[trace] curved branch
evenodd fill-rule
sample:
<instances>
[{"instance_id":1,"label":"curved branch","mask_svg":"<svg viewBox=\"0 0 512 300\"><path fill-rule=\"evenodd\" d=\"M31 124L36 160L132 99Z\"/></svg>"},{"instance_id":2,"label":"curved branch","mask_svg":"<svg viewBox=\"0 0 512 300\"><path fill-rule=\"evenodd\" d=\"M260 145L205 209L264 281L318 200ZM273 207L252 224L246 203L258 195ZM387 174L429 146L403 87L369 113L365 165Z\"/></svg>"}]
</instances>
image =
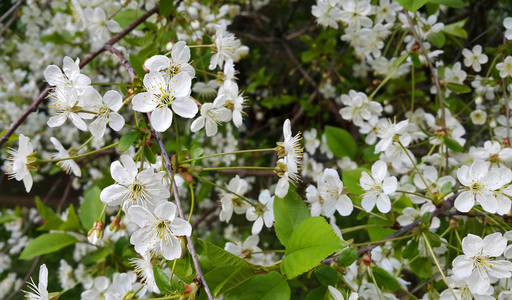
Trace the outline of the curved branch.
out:
<instances>
[{"instance_id":1,"label":"curved branch","mask_svg":"<svg viewBox=\"0 0 512 300\"><path fill-rule=\"evenodd\" d=\"M120 40L136 28L140 24L146 20L155 13L158 12L158 6L156 6L148 11L124 29L109 40L101 47L88 55L80 62L79 67L82 68L93 60L97 56L101 53L108 50L111 46ZM0 146L5 143L8 139L21 124L25 121L29 114L37 110L38 107L41 103L48 95L51 90L51 87L47 86L41 93L25 111L11 126L0 138Z\"/></svg>"}]
</instances>

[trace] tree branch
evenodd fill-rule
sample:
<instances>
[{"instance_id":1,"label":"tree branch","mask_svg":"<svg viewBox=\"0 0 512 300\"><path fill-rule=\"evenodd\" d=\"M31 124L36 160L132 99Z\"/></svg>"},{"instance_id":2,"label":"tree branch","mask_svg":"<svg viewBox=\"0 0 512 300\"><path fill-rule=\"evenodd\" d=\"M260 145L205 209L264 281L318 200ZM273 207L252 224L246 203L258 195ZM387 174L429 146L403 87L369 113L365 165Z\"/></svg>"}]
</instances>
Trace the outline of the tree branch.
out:
<instances>
[{"instance_id":1,"label":"tree branch","mask_svg":"<svg viewBox=\"0 0 512 300\"><path fill-rule=\"evenodd\" d=\"M173 170L171 161L169 156L165 149L163 141L158 132L151 126L151 131L158 143L161 153L164 165L165 165L169 179L171 183L171 188L180 218L185 219L177 187L173 178ZM214 299L202 272L192 239L188 236L186 236L187 246L190 254L192 258L196 275L203 287L209 300L213 300ZM116 55L120 59L121 63L129 72L132 79L136 77L136 74L128 60L124 56L122 52L110 46L105 49ZM150 114L146 112L145 117L150 125Z\"/></svg>"},{"instance_id":2,"label":"tree branch","mask_svg":"<svg viewBox=\"0 0 512 300\"><path fill-rule=\"evenodd\" d=\"M93 60L97 56L101 53L105 51L114 44L120 40L134 29L140 24L146 20L155 13L158 12L158 6L156 6L148 11L143 15L128 26L109 40L101 47L95 51L91 53L84 59L80 62L79 67L82 68ZM30 113L34 112L45 98L46 98L51 90L51 87L47 86L41 93L27 109L11 126L2 136L0 139L0 146L5 143L18 127L23 123Z\"/></svg>"}]
</instances>

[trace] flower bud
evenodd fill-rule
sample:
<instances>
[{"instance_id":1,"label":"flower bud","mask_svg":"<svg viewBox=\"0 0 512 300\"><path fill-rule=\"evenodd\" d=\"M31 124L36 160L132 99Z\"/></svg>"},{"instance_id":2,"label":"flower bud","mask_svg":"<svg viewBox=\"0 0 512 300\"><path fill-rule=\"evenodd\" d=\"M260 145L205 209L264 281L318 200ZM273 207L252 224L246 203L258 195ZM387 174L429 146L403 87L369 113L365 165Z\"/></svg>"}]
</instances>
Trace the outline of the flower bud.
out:
<instances>
[{"instance_id":1,"label":"flower bud","mask_svg":"<svg viewBox=\"0 0 512 300\"><path fill-rule=\"evenodd\" d=\"M103 233L104 223L100 221L95 221L97 222L94 222L93 226L88 233L88 240L91 244L96 245L98 245L101 240L103 236Z\"/></svg>"}]
</instances>

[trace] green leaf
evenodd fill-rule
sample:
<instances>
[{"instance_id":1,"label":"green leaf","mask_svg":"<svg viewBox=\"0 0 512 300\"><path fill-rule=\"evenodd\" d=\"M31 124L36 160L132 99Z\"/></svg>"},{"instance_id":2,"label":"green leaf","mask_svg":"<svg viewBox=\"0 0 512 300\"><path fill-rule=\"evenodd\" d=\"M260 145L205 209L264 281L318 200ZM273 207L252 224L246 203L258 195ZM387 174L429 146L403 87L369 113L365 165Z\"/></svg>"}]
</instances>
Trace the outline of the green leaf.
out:
<instances>
[{"instance_id":1,"label":"green leaf","mask_svg":"<svg viewBox=\"0 0 512 300\"><path fill-rule=\"evenodd\" d=\"M461 8L464 6L464 2L461 0L430 0L429 2L431 3L443 5L454 8Z\"/></svg>"},{"instance_id":2,"label":"green leaf","mask_svg":"<svg viewBox=\"0 0 512 300\"><path fill-rule=\"evenodd\" d=\"M177 260L175 268L175 275L177 276L183 281L187 283L191 283L195 277L195 270L193 266L193 262L191 257L189 253L187 251L187 254L182 258ZM169 267L172 268L172 261L169 261L168 264Z\"/></svg>"},{"instance_id":3,"label":"green leaf","mask_svg":"<svg viewBox=\"0 0 512 300\"><path fill-rule=\"evenodd\" d=\"M37 211L40 214L44 221L44 224L37 229L40 230L47 230L58 229L63 223L63 222L60 218L51 208L46 206L40 201L39 197L36 197L35 199Z\"/></svg>"},{"instance_id":4,"label":"green leaf","mask_svg":"<svg viewBox=\"0 0 512 300\"><path fill-rule=\"evenodd\" d=\"M453 187L452 182L449 182L449 181L444 184L443 185L441 188L441 193L446 195L447 194L451 192Z\"/></svg>"},{"instance_id":5,"label":"green leaf","mask_svg":"<svg viewBox=\"0 0 512 300\"><path fill-rule=\"evenodd\" d=\"M26 260L37 256L46 254L51 253L78 242L76 238L70 235L61 233L49 233L47 234L43 234L39 236L29 243L24 249L20 256L20 259Z\"/></svg>"},{"instance_id":6,"label":"green leaf","mask_svg":"<svg viewBox=\"0 0 512 300\"><path fill-rule=\"evenodd\" d=\"M326 140L328 147L333 153L336 157L341 158L347 156L354 160L357 150L356 142L350 133L343 129L335 127L330 126L326 126L325 129Z\"/></svg>"},{"instance_id":7,"label":"green leaf","mask_svg":"<svg viewBox=\"0 0 512 300\"><path fill-rule=\"evenodd\" d=\"M394 233L396 231L387 227L393 226L393 222L374 217L371 217L368 222L368 224L374 224L378 225L378 226L367 228L368 233L371 241L376 241L381 240Z\"/></svg>"},{"instance_id":8,"label":"green leaf","mask_svg":"<svg viewBox=\"0 0 512 300\"><path fill-rule=\"evenodd\" d=\"M418 257L418 258L410 262L410 267L414 274L423 279L433 278L432 277L432 262L430 258L424 257Z\"/></svg>"},{"instance_id":9,"label":"green leaf","mask_svg":"<svg viewBox=\"0 0 512 300\"><path fill-rule=\"evenodd\" d=\"M364 191L361 187L360 185L360 181L361 173L364 171L370 173L370 171L364 168L356 168L358 169L348 170L344 170L342 173L342 179L344 186L348 189L350 193L360 195L364 193Z\"/></svg>"},{"instance_id":10,"label":"green leaf","mask_svg":"<svg viewBox=\"0 0 512 300\"><path fill-rule=\"evenodd\" d=\"M1 224L13 221L14 220L16 220L16 217L14 215L10 214L7 214L7 213L0 216L0 224Z\"/></svg>"},{"instance_id":11,"label":"green leaf","mask_svg":"<svg viewBox=\"0 0 512 300\"><path fill-rule=\"evenodd\" d=\"M243 283L253 277L255 270L251 264L237 256L236 256L213 244L204 240L198 239L201 250L199 257L200 263L203 270L204 276L211 290L214 291L214 296L224 293Z\"/></svg>"},{"instance_id":12,"label":"green leaf","mask_svg":"<svg viewBox=\"0 0 512 300\"><path fill-rule=\"evenodd\" d=\"M441 31L442 32L438 32L430 34L427 38L429 42L430 42L435 46L438 48L442 48L444 45L446 41L446 38L443 32Z\"/></svg>"},{"instance_id":13,"label":"green leaf","mask_svg":"<svg viewBox=\"0 0 512 300\"><path fill-rule=\"evenodd\" d=\"M288 279L293 278L311 269L317 265L325 258L346 246L339 238L323 217L312 217L305 220L296 227L288 241L284 258L281 265L281 269Z\"/></svg>"},{"instance_id":14,"label":"green leaf","mask_svg":"<svg viewBox=\"0 0 512 300\"><path fill-rule=\"evenodd\" d=\"M352 265L359 257L357 250L353 248L346 248L346 249L342 251L340 255L338 257L338 265L342 267L346 267Z\"/></svg>"},{"instance_id":15,"label":"green leaf","mask_svg":"<svg viewBox=\"0 0 512 300\"><path fill-rule=\"evenodd\" d=\"M77 215L73 205L71 203L68 210L67 219L64 223L60 225L59 229L67 231L71 231L78 232L82 230L82 227L79 220L78 215Z\"/></svg>"},{"instance_id":16,"label":"green leaf","mask_svg":"<svg viewBox=\"0 0 512 300\"><path fill-rule=\"evenodd\" d=\"M282 245L286 246L287 243L295 227L297 227L301 222L310 217L309 211L306 206L305 202L292 186L290 186L288 193L284 198L275 197L274 204L274 215L275 221L274 225L276 234Z\"/></svg>"},{"instance_id":17,"label":"green leaf","mask_svg":"<svg viewBox=\"0 0 512 300\"><path fill-rule=\"evenodd\" d=\"M81 222L83 226L87 231L91 229L95 221L100 219L104 206L103 202L100 199L100 195L101 191L98 186L93 186L85 191L84 195L84 199L81 206L79 214Z\"/></svg>"},{"instance_id":18,"label":"green leaf","mask_svg":"<svg viewBox=\"0 0 512 300\"><path fill-rule=\"evenodd\" d=\"M113 253L114 247L114 245L109 245L111 246L100 248L87 254L82 258L81 263L87 266L99 263L104 262L109 255Z\"/></svg>"},{"instance_id":19,"label":"green leaf","mask_svg":"<svg viewBox=\"0 0 512 300\"><path fill-rule=\"evenodd\" d=\"M444 142L447 147L452 150L458 152L462 152L464 151L464 147L459 144L456 140L448 138L444 138Z\"/></svg>"},{"instance_id":20,"label":"green leaf","mask_svg":"<svg viewBox=\"0 0 512 300\"><path fill-rule=\"evenodd\" d=\"M160 291L161 294L169 294L172 292L172 288L170 283L169 281L169 277L160 269L156 263L153 266L153 271L156 285Z\"/></svg>"},{"instance_id":21,"label":"green leaf","mask_svg":"<svg viewBox=\"0 0 512 300\"><path fill-rule=\"evenodd\" d=\"M304 300L312 300L325 299L325 296L327 292L327 287L323 286L321 286L317 288L310 291L306 296Z\"/></svg>"},{"instance_id":22,"label":"green leaf","mask_svg":"<svg viewBox=\"0 0 512 300\"><path fill-rule=\"evenodd\" d=\"M113 19L117 22L118 22L121 28L125 28L133 22L138 18L142 16L145 12L144 10L140 9L129 9L125 10L123 9L114 15ZM140 24L135 28L140 30L140 29L144 28L144 24Z\"/></svg>"},{"instance_id":23,"label":"green leaf","mask_svg":"<svg viewBox=\"0 0 512 300\"><path fill-rule=\"evenodd\" d=\"M372 270L376 282L379 287L393 291L394 291L400 288L400 285L398 281L391 275L383 269L379 267L373 267Z\"/></svg>"},{"instance_id":24,"label":"green leaf","mask_svg":"<svg viewBox=\"0 0 512 300\"><path fill-rule=\"evenodd\" d=\"M159 7L160 15L162 15L164 17L168 17L171 13L172 12L174 7L173 2L173 0L160 0L159 3Z\"/></svg>"},{"instance_id":25,"label":"green leaf","mask_svg":"<svg viewBox=\"0 0 512 300\"><path fill-rule=\"evenodd\" d=\"M411 259L415 257L415 256L419 254L418 245L418 241L416 240L411 240L402 253L403 258Z\"/></svg>"},{"instance_id":26,"label":"green leaf","mask_svg":"<svg viewBox=\"0 0 512 300\"><path fill-rule=\"evenodd\" d=\"M468 19L463 19L463 20L447 25L445 25L442 31L447 34L465 39L467 39L468 35L464 28L463 28L467 20Z\"/></svg>"},{"instance_id":27,"label":"green leaf","mask_svg":"<svg viewBox=\"0 0 512 300\"><path fill-rule=\"evenodd\" d=\"M457 94L462 94L469 93L472 91L470 87L466 85L450 82L446 85L448 89Z\"/></svg>"},{"instance_id":28,"label":"green leaf","mask_svg":"<svg viewBox=\"0 0 512 300\"><path fill-rule=\"evenodd\" d=\"M129 57L129 61L133 68L136 72L139 77L142 78L144 77L145 72L143 68L144 60L141 56L133 54L130 54Z\"/></svg>"},{"instance_id":29,"label":"green leaf","mask_svg":"<svg viewBox=\"0 0 512 300\"><path fill-rule=\"evenodd\" d=\"M422 66L421 62L417 53L415 52L411 52L410 56L412 60L413 66L416 68L421 68Z\"/></svg>"},{"instance_id":30,"label":"green leaf","mask_svg":"<svg viewBox=\"0 0 512 300\"><path fill-rule=\"evenodd\" d=\"M338 280L338 272L329 266L322 264L315 268L314 272L313 272L317 280L323 285L327 286L332 285L330 286L335 286Z\"/></svg>"},{"instance_id":31,"label":"green leaf","mask_svg":"<svg viewBox=\"0 0 512 300\"><path fill-rule=\"evenodd\" d=\"M228 294L224 299L229 300L250 300L254 299L263 300L288 300L291 296L291 292L287 282L279 273L272 271L271 273L256 276L232 290Z\"/></svg>"},{"instance_id":32,"label":"green leaf","mask_svg":"<svg viewBox=\"0 0 512 300\"><path fill-rule=\"evenodd\" d=\"M139 134L137 131L133 131L127 133L122 136L117 147L120 153L124 152L129 149L130 146L134 145L135 141L137 141Z\"/></svg>"},{"instance_id":33,"label":"green leaf","mask_svg":"<svg viewBox=\"0 0 512 300\"><path fill-rule=\"evenodd\" d=\"M430 1L428 0L397 0L397 2L407 10L413 12L417 11L420 8L424 5Z\"/></svg>"},{"instance_id":34,"label":"green leaf","mask_svg":"<svg viewBox=\"0 0 512 300\"><path fill-rule=\"evenodd\" d=\"M144 147L144 156L149 162L153 164L156 163L156 157L152 150L151 151L151 147Z\"/></svg>"}]
</instances>

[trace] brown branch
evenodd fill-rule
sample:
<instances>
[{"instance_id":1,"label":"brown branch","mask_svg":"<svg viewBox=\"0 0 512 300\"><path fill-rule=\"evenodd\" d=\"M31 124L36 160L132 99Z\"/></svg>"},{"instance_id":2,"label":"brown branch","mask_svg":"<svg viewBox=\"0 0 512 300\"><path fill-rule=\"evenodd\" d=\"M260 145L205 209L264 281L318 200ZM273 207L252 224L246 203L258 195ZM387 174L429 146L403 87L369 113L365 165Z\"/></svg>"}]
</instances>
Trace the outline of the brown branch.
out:
<instances>
[{"instance_id":1,"label":"brown branch","mask_svg":"<svg viewBox=\"0 0 512 300\"><path fill-rule=\"evenodd\" d=\"M419 219L408 225L400 227L397 231L383 239L375 242L365 247L357 250L360 257L361 256L372 251L375 248L386 241L400 236L408 232L422 223L422 219ZM452 196L444 201L440 207L439 207L433 212L432 217L436 217L441 215L445 213L453 207L454 200L455 196ZM334 256L336 257L331 257L323 260L322 263L329 264L333 262L337 262L339 256Z\"/></svg>"},{"instance_id":2,"label":"brown branch","mask_svg":"<svg viewBox=\"0 0 512 300\"><path fill-rule=\"evenodd\" d=\"M183 219L185 219L182 208L177 187L173 179L173 170L172 166L171 161L168 154L165 149L163 141L158 132L157 133L151 125L151 130L157 141L161 151L162 158L168 174L169 178L171 182L171 187L178 210L179 216ZM191 255L196 272L196 276L200 281L206 293L209 300L213 300L214 299L202 272L194 246L193 242L190 236L186 236L186 239L189 252ZM146 115L149 120L149 112Z\"/></svg>"},{"instance_id":3,"label":"brown branch","mask_svg":"<svg viewBox=\"0 0 512 300\"><path fill-rule=\"evenodd\" d=\"M25 275L24 280L23 282L26 283L30 278L32 274L36 268L41 258L41 256L37 256L32 265L28 273ZM9 300L13 299L22 289L23 287L23 285L17 289L12 292L6 299ZM41 280L40 278L39 280Z\"/></svg>"},{"instance_id":4,"label":"brown branch","mask_svg":"<svg viewBox=\"0 0 512 300\"><path fill-rule=\"evenodd\" d=\"M158 132L151 126L151 130L152 134L156 139L160 149L164 165L165 165L169 179L171 183L171 188L180 218L185 219L177 187L173 178L173 167L169 156L165 149L165 147L162 139ZM214 300L213 296L203 275L202 270L199 264L198 257L192 240L190 236L186 236L187 246L190 254L192 258L196 275L203 287L209 300ZM129 72L132 79L136 77L136 73L134 72L133 68L129 62L124 56L122 52L112 47L107 47L107 50L116 55L120 60L122 64ZM150 113L145 114L148 124L150 124Z\"/></svg>"},{"instance_id":5,"label":"brown branch","mask_svg":"<svg viewBox=\"0 0 512 300\"><path fill-rule=\"evenodd\" d=\"M152 15L158 11L158 6L156 6L148 11L124 29L109 40L101 47L95 51L91 53L84 59L80 62L79 67L82 68L93 60L97 56L111 46L120 40L134 29L140 24L146 20ZM8 139L21 124L23 123L30 113L34 112L45 98L47 97L51 89L48 85L27 109L11 126L0 139L0 146L8 140Z\"/></svg>"},{"instance_id":6,"label":"brown branch","mask_svg":"<svg viewBox=\"0 0 512 300\"><path fill-rule=\"evenodd\" d=\"M273 170L216 170L217 173L229 174L233 174L238 175L241 177L257 176L258 177L272 177L276 175Z\"/></svg>"}]
</instances>

